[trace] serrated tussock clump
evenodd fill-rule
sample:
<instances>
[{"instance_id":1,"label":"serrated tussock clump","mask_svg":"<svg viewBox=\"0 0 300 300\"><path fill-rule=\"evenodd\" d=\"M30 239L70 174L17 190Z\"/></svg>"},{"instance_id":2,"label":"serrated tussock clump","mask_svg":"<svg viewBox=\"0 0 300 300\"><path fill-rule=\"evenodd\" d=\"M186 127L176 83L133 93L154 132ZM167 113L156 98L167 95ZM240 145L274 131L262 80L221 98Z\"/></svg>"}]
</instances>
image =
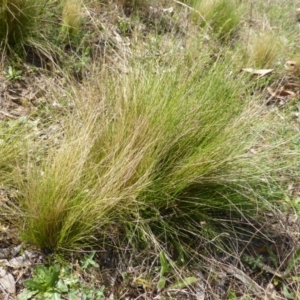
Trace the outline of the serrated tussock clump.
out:
<instances>
[{"instance_id":1,"label":"serrated tussock clump","mask_svg":"<svg viewBox=\"0 0 300 300\"><path fill-rule=\"evenodd\" d=\"M216 62L207 56L200 57L191 68L183 67L190 58L191 53L183 53L176 57L169 57L168 69L148 63L135 63L128 74L115 74L103 72L94 76L95 80L78 89L74 89L70 97L76 100L76 112L69 116L63 140L59 149L50 149L42 164L28 166L25 177L19 184L21 205L28 216L22 238L36 245L53 249L80 247L84 244L91 244L109 233L106 229L117 223L129 240L139 246L167 239L180 241L187 236L185 230L205 236L215 233L217 217L240 216L241 211L246 215L254 215L258 206L265 207L263 196L259 196L251 190L254 185L261 190L266 189L266 183L261 178L262 168L256 165L258 159L250 158L247 152L256 140L255 114L251 112L251 106L240 98L241 89L245 88L242 76L231 71L231 61ZM201 233L196 225L206 221L209 227ZM182 221L186 225L183 230Z\"/></svg>"},{"instance_id":2,"label":"serrated tussock clump","mask_svg":"<svg viewBox=\"0 0 300 300\"><path fill-rule=\"evenodd\" d=\"M279 37L275 33L271 31L267 31L260 33L255 33L250 36L248 43L247 55L248 55L250 64L257 68L271 68L275 66L279 63L278 60L282 55L284 49Z\"/></svg>"},{"instance_id":3,"label":"serrated tussock clump","mask_svg":"<svg viewBox=\"0 0 300 300\"><path fill-rule=\"evenodd\" d=\"M208 26L212 31L217 38L224 42L230 40L233 36L238 30L238 27L242 17L241 12L238 8L236 1L228 0L230 1L222 0L205 0L203 1L195 1L193 4L195 10L192 15L193 20L200 24L202 26Z\"/></svg>"}]
</instances>

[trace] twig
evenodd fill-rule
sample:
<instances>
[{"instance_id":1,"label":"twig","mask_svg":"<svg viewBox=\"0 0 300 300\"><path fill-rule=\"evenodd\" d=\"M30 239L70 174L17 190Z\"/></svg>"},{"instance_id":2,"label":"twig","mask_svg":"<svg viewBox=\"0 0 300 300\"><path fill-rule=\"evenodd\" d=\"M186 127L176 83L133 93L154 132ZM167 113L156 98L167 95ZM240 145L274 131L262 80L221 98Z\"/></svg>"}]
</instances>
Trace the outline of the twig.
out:
<instances>
[{"instance_id":1,"label":"twig","mask_svg":"<svg viewBox=\"0 0 300 300\"><path fill-rule=\"evenodd\" d=\"M10 118L17 119L18 117L11 114L2 110L0 110L0 113Z\"/></svg>"},{"instance_id":2,"label":"twig","mask_svg":"<svg viewBox=\"0 0 300 300\"><path fill-rule=\"evenodd\" d=\"M220 267L226 272L230 274L242 282L246 286L250 288L253 293L258 294L263 294L265 291L266 290L259 285L247 275L244 272L237 268L232 265L228 266L221 264L220 263Z\"/></svg>"}]
</instances>

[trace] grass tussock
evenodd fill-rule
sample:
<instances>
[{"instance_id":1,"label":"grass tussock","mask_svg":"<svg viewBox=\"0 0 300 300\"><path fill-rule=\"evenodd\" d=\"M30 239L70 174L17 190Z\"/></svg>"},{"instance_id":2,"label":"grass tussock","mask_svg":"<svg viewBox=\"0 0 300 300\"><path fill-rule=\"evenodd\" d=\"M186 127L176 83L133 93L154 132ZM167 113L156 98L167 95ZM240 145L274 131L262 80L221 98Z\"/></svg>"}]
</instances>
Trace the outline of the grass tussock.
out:
<instances>
[{"instance_id":1,"label":"grass tussock","mask_svg":"<svg viewBox=\"0 0 300 300\"><path fill-rule=\"evenodd\" d=\"M249 39L248 44L247 54L249 58L249 63L253 66L257 68L272 68L278 64L284 50L283 48L283 44L275 33L271 31L267 31L262 33L258 33L251 35Z\"/></svg>"},{"instance_id":2,"label":"grass tussock","mask_svg":"<svg viewBox=\"0 0 300 300\"><path fill-rule=\"evenodd\" d=\"M197 22L199 22L200 26L207 26L212 30L214 34L219 40L224 41L228 40L234 36L238 29L238 26L241 20L241 13L238 6L237 7L236 1L232 0L227 1L225 0L205 0L201 1L194 1L193 5L196 11L193 15L193 19Z\"/></svg>"},{"instance_id":3,"label":"grass tussock","mask_svg":"<svg viewBox=\"0 0 300 300\"><path fill-rule=\"evenodd\" d=\"M61 0L56 2L45 0L34 1L30 0L18 1L20 0L6 0L1 2L0 9L0 28L1 48L3 51L3 62L13 58L17 58L22 59L38 67L54 68L58 69L58 66L62 67L68 59L72 60L69 52L66 56L64 50L71 45L79 51L83 36L81 33L85 9L82 0L75 1ZM72 53L75 58L78 54Z\"/></svg>"},{"instance_id":4,"label":"grass tussock","mask_svg":"<svg viewBox=\"0 0 300 300\"><path fill-rule=\"evenodd\" d=\"M22 1L18 0L5 0L1 2L0 9L0 35L2 43L2 47L4 46L15 47L23 43L26 38L39 28L47 1L40 1L26 0Z\"/></svg>"},{"instance_id":5,"label":"grass tussock","mask_svg":"<svg viewBox=\"0 0 300 300\"><path fill-rule=\"evenodd\" d=\"M203 221L210 224L203 234L212 234L218 225L213 219L227 214L240 216L240 210L247 215L255 213L257 206L265 207L263 196L258 197L251 188L254 184L262 190L267 187L261 178L261 169L246 155L249 148L256 140L255 128L249 135L249 128L253 127L250 106L238 97L243 80L240 75L229 72L230 61L212 63L209 68L201 67L210 63L208 58L202 58L192 69L182 68L190 55L181 54L179 59L172 58L172 68L166 71L150 63L144 65L137 63L127 75L100 75L101 84L94 82L81 90L75 90L72 96L80 106L76 114L72 115L60 147L50 152L41 165L28 165L25 178L19 180L20 201L27 216L26 225L22 235L24 239L43 248L74 248L96 241L96 233L107 234L106 227L116 222L126 229L128 239L134 241L135 245L162 242L164 236L179 240L187 234L180 229L182 222L196 235L195 223Z\"/></svg>"},{"instance_id":6,"label":"grass tussock","mask_svg":"<svg viewBox=\"0 0 300 300\"><path fill-rule=\"evenodd\" d=\"M64 2L63 0L62 21L62 30L67 32L69 34L74 36L74 35L78 34L81 29L82 22L83 16L83 8L82 1L80 0L73 1L69 0L65 0Z\"/></svg>"},{"instance_id":7,"label":"grass tussock","mask_svg":"<svg viewBox=\"0 0 300 300\"><path fill-rule=\"evenodd\" d=\"M45 252L71 250L93 250L101 268L120 269L119 273L140 279L149 278L144 296L169 295L174 280L188 278L191 291L205 281L207 298L238 297L257 290L249 290L249 286L261 285L263 292L270 279L267 274L285 274L284 267L294 248L294 237L290 236L288 226L296 232L298 221L290 222L283 211L290 209L298 213L299 177L299 60L294 48L298 33L290 16L295 15L295 4L283 5L287 1L275 0L276 6L266 2L212 0L158 1L154 0L70 1L27 1L7 0L2 2L0 18L3 50L3 81L0 98L0 135L0 224L17 230L25 248L35 245ZM128 286L141 285L135 278L133 282L123 277L123 290L118 288L119 294L127 297ZM17 119L14 111L22 113L24 104L29 107L27 116ZM250 74L245 71L249 67L257 69L272 68L273 72L256 71ZM240 284L240 274L246 274L252 281ZM225 272L229 280L219 282L219 275ZM288 256L277 243L282 240L288 251ZM163 260L174 269L164 272ZM284 275L277 278L288 283L288 278ZM279 292L284 284L280 283L274 288ZM271 248L276 259L269 260ZM261 259L260 249L268 249ZM123 258L117 263L112 256ZM247 262L243 254L251 256ZM290 240L283 238L287 232Z\"/></svg>"}]
</instances>

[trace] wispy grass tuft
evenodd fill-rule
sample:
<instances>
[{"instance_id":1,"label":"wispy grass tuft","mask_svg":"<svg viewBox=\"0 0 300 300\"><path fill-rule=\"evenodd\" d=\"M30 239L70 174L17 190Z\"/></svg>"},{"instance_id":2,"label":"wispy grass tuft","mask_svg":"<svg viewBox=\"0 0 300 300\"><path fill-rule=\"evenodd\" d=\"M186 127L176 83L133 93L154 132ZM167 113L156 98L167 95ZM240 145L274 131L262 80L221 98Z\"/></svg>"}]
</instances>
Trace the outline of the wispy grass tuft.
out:
<instances>
[{"instance_id":1,"label":"wispy grass tuft","mask_svg":"<svg viewBox=\"0 0 300 300\"><path fill-rule=\"evenodd\" d=\"M12 183L14 180L13 176L15 169L25 163L27 155L27 144L30 136L28 133L28 129L25 118L20 120L0 121L0 150L1 154L0 159L0 186Z\"/></svg>"},{"instance_id":2,"label":"wispy grass tuft","mask_svg":"<svg viewBox=\"0 0 300 300\"><path fill-rule=\"evenodd\" d=\"M38 1L30 0L26 0L22 1L18 0L2 0L0 7L0 37L3 44L4 42L4 46L15 47L23 42L32 32L37 30L44 14L44 11L47 1L43 0Z\"/></svg>"},{"instance_id":3,"label":"wispy grass tuft","mask_svg":"<svg viewBox=\"0 0 300 300\"><path fill-rule=\"evenodd\" d=\"M223 41L228 41L236 32L241 19L241 14L235 0L230 0L229 1L223 0L204 0L199 2L197 1L193 2L195 9L200 13L200 17L197 13L192 14L194 19L199 21L201 26L205 26L208 24L215 34L217 38Z\"/></svg>"},{"instance_id":4,"label":"wispy grass tuft","mask_svg":"<svg viewBox=\"0 0 300 300\"><path fill-rule=\"evenodd\" d=\"M214 232L217 218L236 215L253 215L258 207L263 208L266 204L263 196L257 197L258 190L267 190L263 167L255 164L256 159L250 158L247 152L256 140L256 127L249 105L239 97L244 86L241 76L230 69L231 61L214 61L205 56L199 58L192 68L182 68L190 57L189 53L169 58L169 69L150 63L133 63L133 69L127 74L95 74L93 83L74 91L71 98L76 99L77 110L69 118L68 125L60 148L49 152L43 163L38 165L29 164L25 175L18 180L20 195L19 201L27 217L23 238L36 245L53 249L81 247L85 243L90 245L100 237L108 234L107 227L117 224L127 232L127 238L137 245L162 242L168 236L179 240L188 236L179 226L183 222L195 235L195 223L207 222L208 226L201 234L205 236ZM252 188L255 183L256 187L255 194Z\"/></svg>"},{"instance_id":5,"label":"wispy grass tuft","mask_svg":"<svg viewBox=\"0 0 300 300\"><path fill-rule=\"evenodd\" d=\"M176 1L136 0L85 1L75 0L45 1L46 5L34 20L35 26L16 27L8 40L9 28L4 29L2 48L10 49L3 55L18 54L20 49L26 54L26 63L18 59L17 65L22 71L22 78L11 78L3 83L2 92L5 102L1 114L8 119L0 122L0 206L1 224L15 225L23 240L46 251L85 250L114 249L124 260L118 268L123 272L145 260L130 277L151 278L145 293L157 294L155 286L159 277L155 266L160 253L165 253L167 263L178 273L168 272L163 294L169 293L176 276L181 282L186 278L206 280L208 288L218 290L218 272L233 274L227 265L239 261L245 265L241 254L256 246L256 239L277 240L278 225L286 216L278 216L279 209L297 206L299 167L299 133L297 96L298 60L294 50L287 56L297 39L292 20L272 20L270 16L283 19L291 15L294 4L281 9L263 1L254 6L252 1L192 0ZM22 104L24 96L32 112L25 118L15 120L9 109ZM268 86L280 91L287 88L289 95L277 102L277 96L265 106ZM258 76L240 70L247 67L275 68L273 75ZM38 5L43 2L6 0L3 5ZM190 262L199 263L196 269L207 270L204 274L190 274ZM234 276L229 276L227 296L235 285ZM263 210L273 211L274 224L265 231L271 216ZM290 69L285 71L282 62L295 59ZM246 295L250 289L248 285L233 295ZM133 281L125 279L120 294ZM222 296L215 292L211 298L222 298L226 293L222 286ZM289 258L285 255L277 260L280 264ZM31 81L37 79L32 90Z\"/></svg>"},{"instance_id":6,"label":"wispy grass tuft","mask_svg":"<svg viewBox=\"0 0 300 300\"><path fill-rule=\"evenodd\" d=\"M80 0L73 1L69 0L65 0L62 4L63 5L62 16L62 30L71 35L75 35L78 34L81 28L83 16L83 10L82 1Z\"/></svg>"},{"instance_id":7,"label":"wispy grass tuft","mask_svg":"<svg viewBox=\"0 0 300 300\"><path fill-rule=\"evenodd\" d=\"M66 0L56 1L41 0L37 1L31 0L3 0L0 5L0 35L1 41L0 46L3 51L3 59L7 55L11 58L20 57L37 66L38 67L46 67L62 65L65 58L64 48L70 41L65 38L75 38L76 46L80 45L82 36L80 35L83 16L83 10L82 1L70 1Z\"/></svg>"},{"instance_id":8,"label":"wispy grass tuft","mask_svg":"<svg viewBox=\"0 0 300 300\"><path fill-rule=\"evenodd\" d=\"M278 60L282 54L284 50L283 45L277 35L271 31L267 31L262 33L255 33L250 36L248 43L247 50L247 54L249 58L249 63L257 68L271 68L275 66L278 62Z\"/></svg>"}]
</instances>

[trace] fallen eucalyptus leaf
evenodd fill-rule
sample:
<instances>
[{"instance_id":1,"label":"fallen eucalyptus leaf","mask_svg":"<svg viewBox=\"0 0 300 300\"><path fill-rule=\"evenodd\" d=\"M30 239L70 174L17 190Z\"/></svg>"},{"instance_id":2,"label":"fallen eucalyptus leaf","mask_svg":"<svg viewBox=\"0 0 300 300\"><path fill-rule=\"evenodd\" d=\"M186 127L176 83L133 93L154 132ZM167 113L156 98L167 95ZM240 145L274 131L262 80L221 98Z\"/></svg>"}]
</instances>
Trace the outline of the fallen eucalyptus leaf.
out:
<instances>
[{"instance_id":1,"label":"fallen eucalyptus leaf","mask_svg":"<svg viewBox=\"0 0 300 300\"><path fill-rule=\"evenodd\" d=\"M249 73L257 75L260 75L261 77L272 73L274 69L259 69L247 68L243 68L242 70Z\"/></svg>"},{"instance_id":2,"label":"fallen eucalyptus leaf","mask_svg":"<svg viewBox=\"0 0 300 300\"><path fill-rule=\"evenodd\" d=\"M16 289L14 277L2 267L0 267L0 285L6 292L10 294L14 294L16 293Z\"/></svg>"}]
</instances>

